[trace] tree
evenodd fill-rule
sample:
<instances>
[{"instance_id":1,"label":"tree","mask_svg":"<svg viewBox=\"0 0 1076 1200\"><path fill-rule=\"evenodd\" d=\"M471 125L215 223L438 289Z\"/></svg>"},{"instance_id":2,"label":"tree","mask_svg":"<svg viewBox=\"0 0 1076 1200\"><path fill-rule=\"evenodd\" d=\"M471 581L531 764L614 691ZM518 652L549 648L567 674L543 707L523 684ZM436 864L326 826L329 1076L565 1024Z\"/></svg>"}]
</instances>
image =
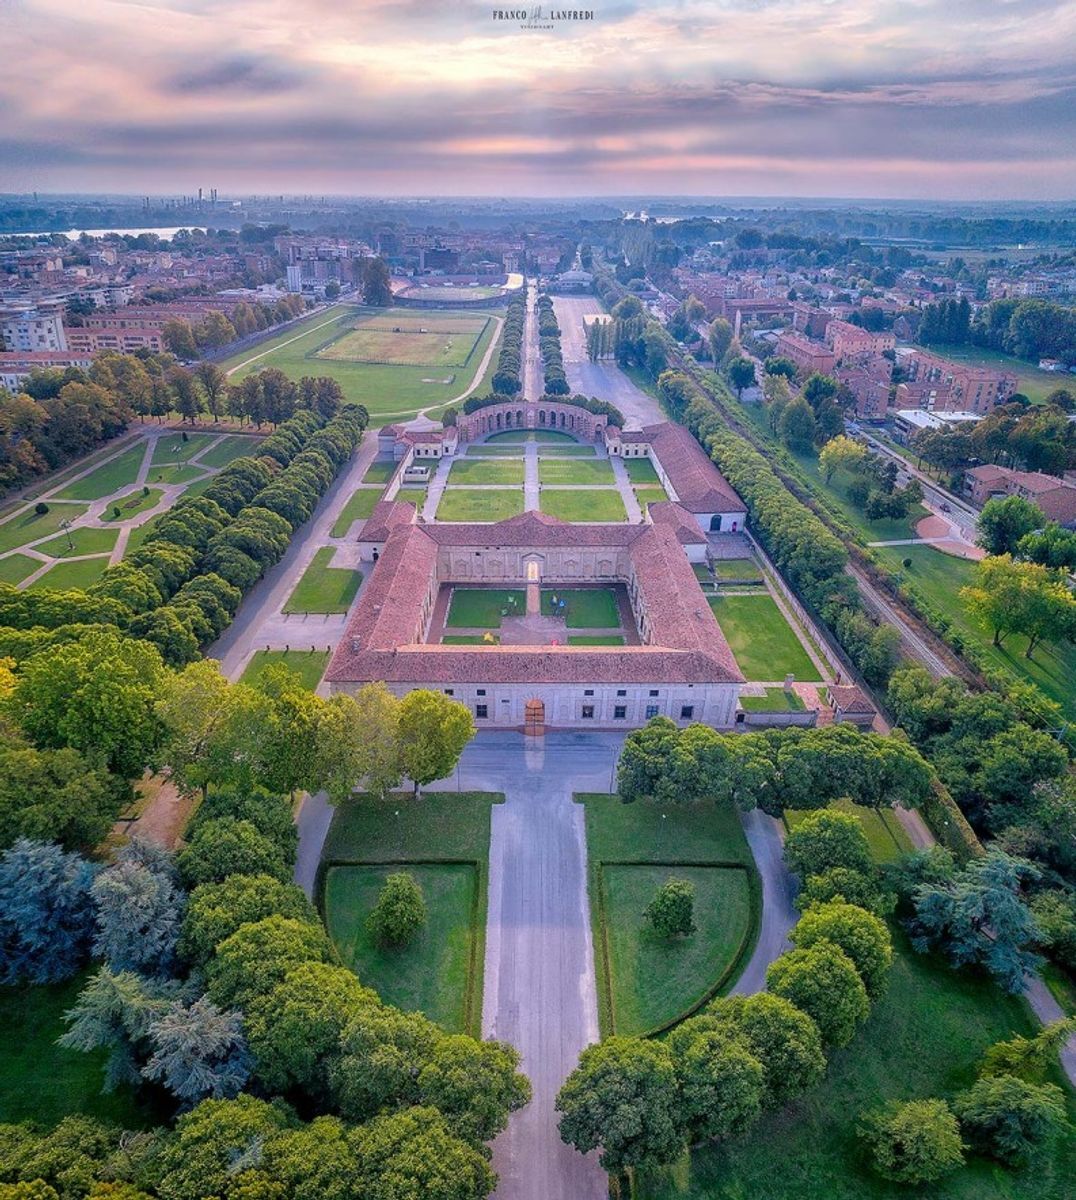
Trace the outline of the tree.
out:
<instances>
[{"instance_id":1,"label":"tree","mask_svg":"<svg viewBox=\"0 0 1076 1200\"><path fill-rule=\"evenodd\" d=\"M693 920L694 886L688 881L673 878L668 880L659 888L644 912L644 916L657 936L668 939L691 934L696 928Z\"/></svg>"},{"instance_id":2,"label":"tree","mask_svg":"<svg viewBox=\"0 0 1076 1200\"><path fill-rule=\"evenodd\" d=\"M400 947L412 941L427 920L427 912L422 890L412 875L406 872L389 874L379 893L377 901L366 922L367 930L380 945L387 947Z\"/></svg>"},{"instance_id":3,"label":"tree","mask_svg":"<svg viewBox=\"0 0 1076 1200\"><path fill-rule=\"evenodd\" d=\"M890 1104L880 1111L867 1115L860 1124L860 1135L871 1152L873 1168L883 1177L895 1182L913 1185L933 1182L963 1164L963 1146L956 1118L946 1103L938 1098Z\"/></svg>"},{"instance_id":4,"label":"tree","mask_svg":"<svg viewBox=\"0 0 1076 1200\"><path fill-rule=\"evenodd\" d=\"M818 1027L824 1044L835 1047L847 1045L855 1035L856 1028L869 1014L870 1003L862 980L850 958L836 945L823 940L807 949L797 949L784 953L770 964L766 976L768 990L786 999L813 1018Z\"/></svg>"},{"instance_id":5,"label":"tree","mask_svg":"<svg viewBox=\"0 0 1076 1200\"><path fill-rule=\"evenodd\" d=\"M1022 538L1033 531L1042 528L1046 523L1046 518L1038 506L1019 496L1008 496L987 501L980 513L978 521L978 544L991 555L1013 554Z\"/></svg>"},{"instance_id":6,"label":"tree","mask_svg":"<svg viewBox=\"0 0 1076 1200\"><path fill-rule=\"evenodd\" d=\"M787 405L781 414L778 426L778 432L781 439L789 448L798 453L805 453L813 447L816 434L816 423L814 413L806 402L801 398L795 398Z\"/></svg>"},{"instance_id":7,"label":"tree","mask_svg":"<svg viewBox=\"0 0 1076 1200\"><path fill-rule=\"evenodd\" d=\"M803 950L827 940L839 947L853 962L871 999L876 999L884 992L893 958L891 939L885 923L873 914L850 903L833 901L816 905L806 911L789 935L794 946Z\"/></svg>"},{"instance_id":8,"label":"tree","mask_svg":"<svg viewBox=\"0 0 1076 1200\"><path fill-rule=\"evenodd\" d=\"M664 1165L679 1156L684 1146L675 1069L669 1047L662 1042L615 1036L587 1048L557 1096L556 1108L561 1114L559 1125L562 1140L585 1154L599 1147L601 1166L610 1174L619 1175L629 1168Z\"/></svg>"},{"instance_id":9,"label":"tree","mask_svg":"<svg viewBox=\"0 0 1076 1200\"><path fill-rule=\"evenodd\" d=\"M972 964L982 965L1010 992L1022 992L1027 973L1035 969L1041 960L1027 948L1038 941L1038 930L1023 897L1024 885L1038 880L1042 873L1031 863L994 850L970 862L956 878L942 883L921 885L914 893L914 916L910 926L913 946L921 952L933 947L940 948L956 967Z\"/></svg>"},{"instance_id":10,"label":"tree","mask_svg":"<svg viewBox=\"0 0 1076 1200\"><path fill-rule=\"evenodd\" d=\"M302 963L331 961L332 952L324 930L295 920L275 915L241 927L219 945L206 970L209 997L221 1008L245 1008L259 996L268 992L286 977L289 970Z\"/></svg>"},{"instance_id":11,"label":"tree","mask_svg":"<svg viewBox=\"0 0 1076 1200\"><path fill-rule=\"evenodd\" d=\"M733 1025L716 1023L711 1017L701 1017L686 1021L671 1033L669 1042L679 1089L679 1120L686 1128L688 1139L692 1144L741 1133L759 1116L765 1087L765 1070L745 1038Z\"/></svg>"},{"instance_id":12,"label":"tree","mask_svg":"<svg viewBox=\"0 0 1076 1200\"><path fill-rule=\"evenodd\" d=\"M819 466L828 485L835 472L841 470L851 473L857 472L865 465L868 455L866 447L849 437L842 435L831 438L822 448L819 455Z\"/></svg>"},{"instance_id":13,"label":"tree","mask_svg":"<svg viewBox=\"0 0 1076 1200\"><path fill-rule=\"evenodd\" d=\"M162 337L168 349L180 359L189 361L198 358L198 349L190 321L176 319L166 321L162 328Z\"/></svg>"},{"instance_id":14,"label":"tree","mask_svg":"<svg viewBox=\"0 0 1076 1200\"><path fill-rule=\"evenodd\" d=\"M724 317L717 317L710 324L707 335L707 339L711 357L716 367L723 360L731 345L733 338L733 327Z\"/></svg>"},{"instance_id":15,"label":"tree","mask_svg":"<svg viewBox=\"0 0 1076 1200\"><path fill-rule=\"evenodd\" d=\"M182 419L193 424L198 416L203 410L203 399L192 372L182 367L175 367L168 373L168 383L172 392L174 408L180 413Z\"/></svg>"},{"instance_id":16,"label":"tree","mask_svg":"<svg viewBox=\"0 0 1076 1200\"><path fill-rule=\"evenodd\" d=\"M980 1071L980 1076L1011 1075L1035 1084L1044 1082L1048 1071L1057 1068L1059 1052L1076 1030L1076 1017L1052 1021L1031 1038L1019 1035L1011 1039L998 1042L987 1048Z\"/></svg>"},{"instance_id":17,"label":"tree","mask_svg":"<svg viewBox=\"0 0 1076 1200\"><path fill-rule=\"evenodd\" d=\"M845 867L834 867L805 879L794 904L801 913L816 905L840 899L881 916L892 910L893 898L883 892L875 873L867 873Z\"/></svg>"},{"instance_id":18,"label":"tree","mask_svg":"<svg viewBox=\"0 0 1076 1200\"><path fill-rule=\"evenodd\" d=\"M56 845L20 839L0 856L0 985L9 986L21 983L41 984L54 983L71 977L82 965L88 955L93 928L93 908L89 897L95 871L92 865L74 853L65 853Z\"/></svg>"},{"instance_id":19,"label":"tree","mask_svg":"<svg viewBox=\"0 0 1076 1200\"><path fill-rule=\"evenodd\" d=\"M490 1141L507 1126L509 1116L526 1105L532 1096L529 1081L519 1071L520 1055L514 1047L500 1041L482 1041L460 1034L440 1038L428 1060L418 1072L417 1084L422 1104L432 1106L442 1113L449 1128L455 1135L478 1146Z\"/></svg>"},{"instance_id":20,"label":"tree","mask_svg":"<svg viewBox=\"0 0 1076 1200\"><path fill-rule=\"evenodd\" d=\"M340 1041L341 1057L331 1071L332 1089L338 1111L346 1121L364 1121L380 1112L420 1103L417 1076L445 1034L421 1013L405 1013L379 1002L375 1001L355 1011Z\"/></svg>"},{"instance_id":21,"label":"tree","mask_svg":"<svg viewBox=\"0 0 1076 1200\"><path fill-rule=\"evenodd\" d=\"M617 791L623 801L628 802L647 797L654 797L674 777L676 752L680 739L680 730L668 717L654 717L641 728L631 732L626 739L617 764Z\"/></svg>"},{"instance_id":22,"label":"tree","mask_svg":"<svg viewBox=\"0 0 1076 1200\"><path fill-rule=\"evenodd\" d=\"M187 886L193 888L201 884L221 882L234 874L254 875L265 874L284 882L291 881L294 856L261 832L250 820L222 817L201 823L178 859L181 876Z\"/></svg>"},{"instance_id":23,"label":"tree","mask_svg":"<svg viewBox=\"0 0 1076 1200\"><path fill-rule=\"evenodd\" d=\"M364 260L362 286L364 303L374 307L386 307L392 303L392 294L389 269L382 258L374 257Z\"/></svg>"},{"instance_id":24,"label":"tree","mask_svg":"<svg viewBox=\"0 0 1076 1200\"><path fill-rule=\"evenodd\" d=\"M787 380L796 379L797 371L796 363L786 357L775 355L766 359L764 367L766 376L780 376Z\"/></svg>"},{"instance_id":25,"label":"tree","mask_svg":"<svg viewBox=\"0 0 1076 1200\"><path fill-rule=\"evenodd\" d=\"M1064 1093L1053 1083L1034 1084L1012 1075L1003 1074L982 1078L957 1097L953 1106L962 1131L973 1148L1010 1166L1021 1166L1068 1123Z\"/></svg>"},{"instance_id":26,"label":"tree","mask_svg":"<svg viewBox=\"0 0 1076 1200\"><path fill-rule=\"evenodd\" d=\"M184 917L178 949L183 959L194 966L204 966L220 943L242 926L275 915L296 920L317 927L320 921L312 905L299 887L264 874L235 874L220 882L201 884L191 893Z\"/></svg>"},{"instance_id":27,"label":"tree","mask_svg":"<svg viewBox=\"0 0 1076 1200\"><path fill-rule=\"evenodd\" d=\"M206 1098L227 1099L236 1096L250 1076L252 1062L242 1030L243 1018L240 1012L221 1010L204 995L188 1006L176 1001L148 1029L153 1053L143 1071L145 1078L161 1083L185 1105L192 1105Z\"/></svg>"},{"instance_id":28,"label":"tree","mask_svg":"<svg viewBox=\"0 0 1076 1200\"><path fill-rule=\"evenodd\" d=\"M202 390L206 408L213 418L217 423L223 411L227 387L227 376L221 368L209 361L202 361L195 366L193 373Z\"/></svg>"},{"instance_id":29,"label":"tree","mask_svg":"<svg viewBox=\"0 0 1076 1200\"><path fill-rule=\"evenodd\" d=\"M785 841L784 856L787 868L804 879L836 867L844 867L867 874L873 870L873 858L861 823L855 815L835 809L820 809L809 813L798 822Z\"/></svg>"},{"instance_id":30,"label":"tree","mask_svg":"<svg viewBox=\"0 0 1076 1200\"><path fill-rule=\"evenodd\" d=\"M977 564L973 585L961 589L960 595L971 612L992 628L994 645L1000 645L1009 632L1025 634L1029 638L1025 656L1030 658L1035 647L1041 639L1058 641L1072 637L1076 630L1076 600L1059 574L1036 563L1013 560L1008 554L986 558Z\"/></svg>"},{"instance_id":31,"label":"tree","mask_svg":"<svg viewBox=\"0 0 1076 1200\"><path fill-rule=\"evenodd\" d=\"M717 1021L733 1025L745 1038L754 1055L762 1066L765 1086L762 1102L766 1108L780 1108L818 1083L824 1074L826 1063L819 1027L809 1015L781 996L762 992L747 996L734 996L717 999L707 1007L706 1014Z\"/></svg>"},{"instance_id":32,"label":"tree","mask_svg":"<svg viewBox=\"0 0 1076 1200\"><path fill-rule=\"evenodd\" d=\"M105 837L119 812L127 790L121 781L101 768L92 766L80 752L73 749L38 750L14 741L0 747L0 847L11 846L19 837L57 842L66 849L94 846Z\"/></svg>"},{"instance_id":33,"label":"tree","mask_svg":"<svg viewBox=\"0 0 1076 1200\"><path fill-rule=\"evenodd\" d=\"M398 731L401 750L401 765L405 774L413 781L416 797L421 786L451 774L465 747L475 733L474 721L468 708L439 692L417 689L408 693L399 704Z\"/></svg>"},{"instance_id":34,"label":"tree","mask_svg":"<svg viewBox=\"0 0 1076 1200\"><path fill-rule=\"evenodd\" d=\"M1056 522L1050 522L1040 529L1026 534L1018 541L1016 548L1016 556L1056 570L1063 569L1070 572L1076 569L1076 531L1065 529Z\"/></svg>"},{"instance_id":35,"label":"tree","mask_svg":"<svg viewBox=\"0 0 1076 1200\"><path fill-rule=\"evenodd\" d=\"M152 869L137 860L137 846L133 854L129 847L122 850L116 864L99 874L92 887L97 929L93 949L96 956L103 958L114 971L134 970L149 974L166 975L172 970L186 898L177 883L173 869Z\"/></svg>"},{"instance_id":36,"label":"tree","mask_svg":"<svg viewBox=\"0 0 1076 1200\"><path fill-rule=\"evenodd\" d=\"M333 803L341 803L361 783L367 791L382 799L400 783L402 775L399 724L400 701L382 682L362 686L354 696L335 695L320 710L317 734L317 754L315 775Z\"/></svg>"},{"instance_id":37,"label":"tree","mask_svg":"<svg viewBox=\"0 0 1076 1200\"><path fill-rule=\"evenodd\" d=\"M736 357L729 361L726 368L726 372L730 385L737 391L737 396L741 396L744 389L755 385L755 366L752 360L742 357Z\"/></svg>"}]
</instances>

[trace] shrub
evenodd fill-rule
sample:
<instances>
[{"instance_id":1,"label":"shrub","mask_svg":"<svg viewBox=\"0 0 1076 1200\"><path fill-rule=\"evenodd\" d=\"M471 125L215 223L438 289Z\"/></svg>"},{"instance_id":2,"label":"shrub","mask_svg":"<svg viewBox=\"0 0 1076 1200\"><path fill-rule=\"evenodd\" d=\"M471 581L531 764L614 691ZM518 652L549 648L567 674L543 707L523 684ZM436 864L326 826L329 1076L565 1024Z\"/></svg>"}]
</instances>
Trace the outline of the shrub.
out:
<instances>
[{"instance_id":1,"label":"shrub","mask_svg":"<svg viewBox=\"0 0 1076 1200\"><path fill-rule=\"evenodd\" d=\"M945 1102L939 1098L892 1104L865 1117L859 1133L871 1151L873 1168L882 1176L895 1182L915 1185L935 1181L962 1164L964 1149L957 1120Z\"/></svg>"},{"instance_id":2,"label":"shrub","mask_svg":"<svg viewBox=\"0 0 1076 1200\"><path fill-rule=\"evenodd\" d=\"M35 504L34 511L36 515L46 515L50 510L47 503L39 501L39 502Z\"/></svg>"},{"instance_id":3,"label":"shrub","mask_svg":"<svg viewBox=\"0 0 1076 1200\"><path fill-rule=\"evenodd\" d=\"M398 872L388 876L380 892L374 908L368 916L366 924L371 936L383 946L396 947L405 945L413 939L427 920L427 912L422 890L413 876L405 872Z\"/></svg>"},{"instance_id":4,"label":"shrub","mask_svg":"<svg viewBox=\"0 0 1076 1200\"><path fill-rule=\"evenodd\" d=\"M693 910L695 890L690 882L679 879L670 879L660 887L645 910L644 916L658 936L669 939L680 936L686 936L694 932Z\"/></svg>"}]
</instances>

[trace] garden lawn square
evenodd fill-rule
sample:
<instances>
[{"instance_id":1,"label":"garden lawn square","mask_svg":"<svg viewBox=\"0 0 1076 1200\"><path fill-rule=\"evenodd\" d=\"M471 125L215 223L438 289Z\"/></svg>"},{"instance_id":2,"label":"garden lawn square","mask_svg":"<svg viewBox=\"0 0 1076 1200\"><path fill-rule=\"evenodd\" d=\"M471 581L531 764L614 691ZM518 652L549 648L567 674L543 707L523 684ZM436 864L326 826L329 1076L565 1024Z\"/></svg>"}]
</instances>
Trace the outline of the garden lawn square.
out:
<instances>
[{"instance_id":1,"label":"garden lawn square","mask_svg":"<svg viewBox=\"0 0 1076 1200\"><path fill-rule=\"evenodd\" d=\"M368 518L382 495L381 489L368 487L355 490L344 506L331 530L331 537L342 537L346 535L351 526L356 520Z\"/></svg>"},{"instance_id":2,"label":"garden lawn square","mask_svg":"<svg viewBox=\"0 0 1076 1200\"><path fill-rule=\"evenodd\" d=\"M624 463L629 480L634 484L645 485L655 485L660 483L656 469L649 458L625 458Z\"/></svg>"},{"instance_id":3,"label":"garden lawn square","mask_svg":"<svg viewBox=\"0 0 1076 1200\"><path fill-rule=\"evenodd\" d=\"M145 454L145 445L141 440L118 456L103 464L81 479L69 484L55 495L57 499L83 500L94 500L103 498L125 486L134 483Z\"/></svg>"},{"instance_id":4,"label":"garden lawn square","mask_svg":"<svg viewBox=\"0 0 1076 1200\"><path fill-rule=\"evenodd\" d=\"M0 584L16 585L44 565L41 561L20 553L16 553L0 558Z\"/></svg>"},{"instance_id":5,"label":"garden lawn square","mask_svg":"<svg viewBox=\"0 0 1076 1200\"><path fill-rule=\"evenodd\" d=\"M296 586L283 609L285 613L303 612L325 614L347 612L362 580L362 573L352 568L331 566L336 550L331 547L322 547L317 550L313 559Z\"/></svg>"},{"instance_id":6,"label":"garden lawn square","mask_svg":"<svg viewBox=\"0 0 1076 1200\"><path fill-rule=\"evenodd\" d=\"M392 460L380 460L372 463L364 475L362 482L368 484L387 483L393 476L399 464Z\"/></svg>"},{"instance_id":7,"label":"garden lawn square","mask_svg":"<svg viewBox=\"0 0 1076 1200\"><path fill-rule=\"evenodd\" d=\"M619 492L615 489L582 488L576 489L555 489L543 488L540 497L541 511L565 521L583 523L609 523L626 522L627 514Z\"/></svg>"},{"instance_id":8,"label":"garden lawn square","mask_svg":"<svg viewBox=\"0 0 1076 1200\"><path fill-rule=\"evenodd\" d=\"M605 459L561 459L544 457L539 460L539 479L542 484L578 484L611 485L615 482L611 463Z\"/></svg>"},{"instance_id":9,"label":"garden lawn square","mask_svg":"<svg viewBox=\"0 0 1076 1200\"><path fill-rule=\"evenodd\" d=\"M447 628L498 629L503 615L523 615L526 610L526 596L524 590L512 589L460 588L453 588L448 612L445 624Z\"/></svg>"},{"instance_id":10,"label":"garden lawn square","mask_svg":"<svg viewBox=\"0 0 1076 1200\"><path fill-rule=\"evenodd\" d=\"M107 556L58 561L58 562L30 585L30 589L82 590L98 580L110 564Z\"/></svg>"},{"instance_id":11,"label":"garden lawn square","mask_svg":"<svg viewBox=\"0 0 1076 1200\"><path fill-rule=\"evenodd\" d=\"M446 488L437 509L436 520L447 522L495 522L520 514L524 509L524 497L522 489L506 488L467 489L458 488Z\"/></svg>"},{"instance_id":12,"label":"garden lawn square","mask_svg":"<svg viewBox=\"0 0 1076 1200\"><path fill-rule=\"evenodd\" d=\"M799 681L820 681L821 677L796 634L772 598L767 593L755 595L721 595L708 597L712 610L746 679L765 682L782 680L790 673Z\"/></svg>"},{"instance_id":13,"label":"garden lawn square","mask_svg":"<svg viewBox=\"0 0 1076 1200\"><path fill-rule=\"evenodd\" d=\"M590 628L615 629L620 627L621 621L615 592L605 588L556 588L541 590L541 613L546 616L564 616L568 628ZM564 602L564 607L554 607L554 598Z\"/></svg>"},{"instance_id":14,"label":"garden lawn square","mask_svg":"<svg viewBox=\"0 0 1076 1200\"><path fill-rule=\"evenodd\" d=\"M487 484L505 484L522 485L524 480L524 465L522 460L514 459L483 458L469 459L457 459L451 466L448 478L448 485Z\"/></svg>"},{"instance_id":15,"label":"garden lawn square","mask_svg":"<svg viewBox=\"0 0 1076 1200\"><path fill-rule=\"evenodd\" d=\"M313 691L317 688L329 660L329 651L289 650L263 650L256 652L244 670L240 681L254 687L260 686L262 676L267 668L274 665L284 665L299 675L301 684L306 690Z\"/></svg>"},{"instance_id":16,"label":"garden lawn square","mask_svg":"<svg viewBox=\"0 0 1076 1200\"><path fill-rule=\"evenodd\" d=\"M207 450L217 435L200 433L162 435L158 438L151 461L151 467L165 464L186 462L202 451Z\"/></svg>"}]
</instances>

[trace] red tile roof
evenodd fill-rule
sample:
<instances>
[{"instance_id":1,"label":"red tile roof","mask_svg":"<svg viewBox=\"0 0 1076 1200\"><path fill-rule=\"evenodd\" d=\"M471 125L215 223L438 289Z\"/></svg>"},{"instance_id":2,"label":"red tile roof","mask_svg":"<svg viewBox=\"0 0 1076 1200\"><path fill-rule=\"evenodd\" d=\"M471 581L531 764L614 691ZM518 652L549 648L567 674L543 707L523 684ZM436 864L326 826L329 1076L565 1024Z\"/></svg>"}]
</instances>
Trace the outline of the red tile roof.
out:
<instances>
[{"instance_id":1,"label":"red tile roof","mask_svg":"<svg viewBox=\"0 0 1076 1200\"><path fill-rule=\"evenodd\" d=\"M698 442L687 429L671 422L663 422L643 428L643 432L670 481L680 503L692 513L722 512L746 512L745 504L725 479Z\"/></svg>"}]
</instances>

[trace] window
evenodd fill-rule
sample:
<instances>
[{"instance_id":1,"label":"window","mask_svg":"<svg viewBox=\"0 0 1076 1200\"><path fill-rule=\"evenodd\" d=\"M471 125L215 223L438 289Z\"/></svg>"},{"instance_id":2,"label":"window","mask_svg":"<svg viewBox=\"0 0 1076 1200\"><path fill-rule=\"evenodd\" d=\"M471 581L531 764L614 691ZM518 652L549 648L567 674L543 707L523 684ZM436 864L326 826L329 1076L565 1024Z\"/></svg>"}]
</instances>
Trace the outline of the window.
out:
<instances>
[{"instance_id":1,"label":"window","mask_svg":"<svg viewBox=\"0 0 1076 1200\"><path fill-rule=\"evenodd\" d=\"M594 695L593 689L588 689L584 691L584 696L589 697Z\"/></svg>"},{"instance_id":2,"label":"window","mask_svg":"<svg viewBox=\"0 0 1076 1200\"><path fill-rule=\"evenodd\" d=\"M626 689L619 689L615 692L617 697L626 697Z\"/></svg>"},{"instance_id":3,"label":"window","mask_svg":"<svg viewBox=\"0 0 1076 1200\"><path fill-rule=\"evenodd\" d=\"M626 718L626 705L615 705L613 715L615 720L622 720Z\"/></svg>"},{"instance_id":4,"label":"window","mask_svg":"<svg viewBox=\"0 0 1076 1200\"><path fill-rule=\"evenodd\" d=\"M694 706L692 705L682 705L680 711L680 719L685 720L689 720L693 718Z\"/></svg>"},{"instance_id":5,"label":"window","mask_svg":"<svg viewBox=\"0 0 1076 1200\"><path fill-rule=\"evenodd\" d=\"M657 697L659 694L659 690L653 689L648 692L650 697Z\"/></svg>"},{"instance_id":6,"label":"window","mask_svg":"<svg viewBox=\"0 0 1076 1200\"><path fill-rule=\"evenodd\" d=\"M594 705L583 705L581 713L582 719L593 719L594 715Z\"/></svg>"},{"instance_id":7,"label":"window","mask_svg":"<svg viewBox=\"0 0 1076 1200\"><path fill-rule=\"evenodd\" d=\"M486 689L481 689L481 688L476 691L477 696L486 696Z\"/></svg>"},{"instance_id":8,"label":"window","mask_svg":"<svg viewBox=\"0 0 1076 1200\"><path fill-rule=\"evenodd\" d=\"M447 696L454 696L454 689L446 688L443 693Z\"/></svg>"},{"instance_id":9,"label":"window","mask_svg":"<svg viewBox=\"0 0 1076 1200\"><path fill-rule=\"evenodd\" d=\"M659 709L658 705L647 705L645 711L645 716L648 720L658 715Z\"/></svg>"},{"instance_id":10,"label":"window","mask_svg":"<svg viewBox=\"0 0 1076 1200\"><path fill-rule=\"evenodd\" d=\"M484 719L488 718L488 707L485 703L476 705L476 710L475 714L477 719Z\"/></svg>"}]
</instances>

